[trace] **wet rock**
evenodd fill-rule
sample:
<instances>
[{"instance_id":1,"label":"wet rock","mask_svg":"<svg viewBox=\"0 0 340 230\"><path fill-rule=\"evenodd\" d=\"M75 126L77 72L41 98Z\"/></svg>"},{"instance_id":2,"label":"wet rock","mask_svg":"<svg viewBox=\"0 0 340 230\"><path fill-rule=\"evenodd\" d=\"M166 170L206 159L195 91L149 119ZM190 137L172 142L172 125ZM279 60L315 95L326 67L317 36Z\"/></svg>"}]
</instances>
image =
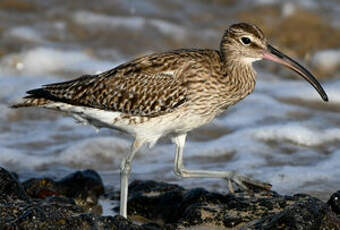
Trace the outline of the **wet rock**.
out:
<instances>
[{"instance_id":1,"label":"wet rock","mask_svg":"<svg viewBox=\"0 0 340 230\"><path fill-rule=\"evenodd\" d=\"M66 196L74 198L77 204L83 206L90 207L96 204L100 195L104 194L104 186L101 178L98 173L93 170L86 170L82 171L78 171L67 176L63 178L59 181L57 183L60 189L60 192Z\"/></svg>"},{"instance_id":2,"label":"wet rock","mask_svg":"<svg viewBox=\"0 0 340 230\"><path fill-rule=\"evenodd\" d=\"M119 216L101 216L95 213L91 213L88 209L77 202L77 197L88 197L87 193L94 194L96 200L103 191L100 177L96 172L89 170L74 173L58 181L48 178L27 180L24 188L11 173L0 167L0 229L84 229L141 230L160 230L195 229L199 228L204 229L303 229L340 229L339 206L340 191L333 194L327 204L314 197L304 194L289 196L283 196L271 191L258 191L254 190L251 194L238 191L233 194L223 194L210 192L202 188L198 188L187 190L177 185L151 181L135 181L130 184L128 211L129 219ZM92 191L86 193L87 188ZM110 196L116 199L120 197ZM138 220L138 224L132 222Z\"/></svg>"},{"instance_id":3,"label":"wet rock","mask_svg":"<svg viewBox=\"0 0 340 230\"><path fill-rule=\"evenodd\" d=\"M59 189L56 182L53 179L49 178L32 178L22 183L26 193L31 197L33 198L37 198L42 199L49 196L56 195L61 195L58 191Z\"/></svg>"},{"instance_id":4,"label":"wet rock","mask_svg":"<svg viewBox=\"0 0 340 230\"><path fill-rule=\"evenodd\" d=\"M18 200L16 199L28 201L30 199L29 198L25 192L23 186L18 182L17 177L17 176L2 168L0 168L0 200Z\"/></svg>"},{"instance_id":5,"label":"wet rock","mask_svg":"<svg viewBox=\"0 0 340 230\"><path fill-rule=\"evenodd\" d=\"M27 194L31 197L40 199L51 196L63 196L72 198L75 200L76 204L81 206L88 210L92 209L97 210L96 204L97 204L98 197L104 193L104 188L103 183L98 173L93 170L85 170L83 171L78 171L67 176L58 181L55 181L49 178L36 178L30 179L22 183Z\"/></svg>"},{"instance_id":6,"label":"wet rock","mask_svg":"<svg viewBox=\"0 0 340 230\"><path fill-rule=\"evenodd\" d=\"M340 190L336 192L337 193L332 194L330 198L327 203L331 208L333 211L334 212L340 217Z\"/></svg>"},{"instance_id":7,"label":"wet rock","mask_svg":"<svg viewBox=\"0 0 340 230\"><path fill-rule=\"evenodd\" d=\"M328 205L320 200L309 195L302 194L291 196L283 196L271 191L256 191L252 194L245 193L239 191L234 194L222 194L209 192L202 188L188 190L176 185L172 185L150 181L136 181L130 184L130 191L128 205L128 214L130 218L140 221L161 223L168 228L178 229L202 226L214 226L217 228L237 228L244 227L244 229L335 229L340 229L339 219L334 211L330 206L334 206L334 202ZM333 200L336 200L336 195L333 195Z\"/></svg>"},{"instance_id":8,"label":"wet rock","mask_svg":"<svg viewBox=\"0 0 340 230\"><path fill-rule=\"evenodd\" d=\"M279 228L286 229L319 229L322 223L323 217L330 211L327 205L321 201L308 195L297 195L292 197L293 204L279 212L272 215L266 216L264 217L255 224L251 224L255 229L259 229L263 228L268 229L275 229Z\"/></svg>"},{"instance_id":9,"label":"wet rock","mask_svg":"<svg viewBox=\"0 0 340 230\"><path fill-rule=\"evenodd\" d=\"M49 178L35 179L31 179L25 182L25 186L22 185L13 174L0 167L0 229L90 229L133 230L156 229L165 229L163 228L157 228L157 224L145 224L145 227L135 224L123 217L119 216L114 217L97 215L90 213L84 207L77 204L76 197L83 196L90 193L96 196L96 200L103 191L102 181L99 175L95 171L87 170L80 172L76 172L58 181L55 181Z\"/></svg>"},{"instance_id":10,"label":"wet rock","mask_svg":"<svg viewBox=\"0 0 340 230\"><path fill-rule=\"evenodd\" d=\"M82 213L84 212L82 208L76 205L72 199L64 197L51 197L43 200L31 198L25 191L24 188L13 175L3 168L0 168L0 192L1 196L0 203L0 223L1 229L51 229L51 226L63 226L67 223L66 219L76 213ZM60 224L55 225L57 221L61 221Z\"/></svg>"},{"instance_id":11,"label":"wet rock","mask_svg":"<svg viewBox=\"0 0 340 230\"><path fill-rule=\"evenodd\" d=\"M136 214L136 218L138 219L138 213L144 213L143 218L157 220L168 223L174 223L181 215L179 211L174 212L174 210L178 210L179 206L183 199L184 188L177 185L173 185L165 183L152 181L133 181L129 186L129 194L133 194L130 197L128 207L128 215L132 216Z\"/></svg>"}]
</instances>

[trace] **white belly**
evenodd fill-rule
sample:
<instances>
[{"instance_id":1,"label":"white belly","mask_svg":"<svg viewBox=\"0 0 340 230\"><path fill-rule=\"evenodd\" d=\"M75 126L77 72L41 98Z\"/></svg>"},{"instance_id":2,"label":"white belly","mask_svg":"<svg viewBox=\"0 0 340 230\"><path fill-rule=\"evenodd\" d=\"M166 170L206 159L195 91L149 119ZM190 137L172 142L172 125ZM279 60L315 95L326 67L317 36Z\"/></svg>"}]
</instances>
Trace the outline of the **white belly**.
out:
<instances>
[{"instance_id":1,"label":"white belly","mask_svg":"<svg viewBox=\"0 0 340 230\"><path fill-rule=\"evenodd\" d=\"M184 112L178 111L151 118L135 116L130 116L120 112L112 112L88 107L71 105L64 103L52 103L42 106L45 108L65 112L75 118L79 122L83 124L89 124L99 128L105 127L119 130L129 134L148 143L152 146L160 137L171 134L173 135L182 134L209 122L215 117L203 117L189 111Z\"/></svg>"}]
</instances>

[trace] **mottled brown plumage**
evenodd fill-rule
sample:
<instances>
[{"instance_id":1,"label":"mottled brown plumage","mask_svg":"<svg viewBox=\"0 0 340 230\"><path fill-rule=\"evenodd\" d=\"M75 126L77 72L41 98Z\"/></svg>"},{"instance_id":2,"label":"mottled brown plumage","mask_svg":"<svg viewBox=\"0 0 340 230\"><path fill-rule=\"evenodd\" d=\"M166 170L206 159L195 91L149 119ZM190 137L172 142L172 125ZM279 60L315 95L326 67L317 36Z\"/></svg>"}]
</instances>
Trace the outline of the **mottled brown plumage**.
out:
<instances>
[{"instance_id":1,"label":"mottled brown plumage","mask_svg":"<svg viewBox=\"0 0 340 230\"><path fill-rule=\"evenodd\" d=\"M225 178L228 182L229 191L233 191L232 182L245 190L250 185L270 190L270 185L244 177L234 172L223 171L188 170L183 167L183 150L187 132L208 123L224 110L249 95L254 89L256 75L252 67L252 62L265 58L282 64L292 69L311 83L326 102L328 100L327 95L312 74L294 60L283 54L267 43L263 33L257 26L244 23L239 23L229 27L223 35L220 45L220 50L194 49L185 49L149 55L139 58L97 75L86 75L74 80L54 84L46 85L41 88L28 91L24 101L13 106L14 107L37 106L66 112L74 116L77 120L100 127L107 127L121 130L127 132L135 138L131 151L122 162L121 171L121 215L126 216L127 212L128 177L131 169L130 165L137 150L145 143L152 145L162 136L171 135L173 141L177 145L174 170L177 175L184 177L210 177Z\"/></svg>"},{"instance_id":2,"label":"mottled brown plumage","mask_svg":"<svg viewBox=\"0 0 340 230\"><path fill-rule=\"evenodd\" d=\"M86 75L74 80L54 84L46 85L41 88L29 91L25 101L13 107L28 106L37 106L55 102L63 102L74 105L87 106L104 110L121 112L128 115L152 117L171 112L186 104L196 105L198 112L203 114L214 112L218 113L223 109L243 98L250 93L255 85L255 73L245 65L240 65L238 69L228 69L228 65L233 61L225 58L226 54L217 50L197 49L184 49L155 54L139 58L97 75ZM221 49L228 53L227 46L230 42L227 38L231 35L239 32L237 26L226 31L221 43ZM262 32L240 24L239 28L247 28L251 31L256 31L256 36L263 37ZM205 103L211 103L212 107L207 108ZM240 78L239 71L246 78ZM248 78L249 73L251 77L249 83Z\"/></svg>"}]
</instances>

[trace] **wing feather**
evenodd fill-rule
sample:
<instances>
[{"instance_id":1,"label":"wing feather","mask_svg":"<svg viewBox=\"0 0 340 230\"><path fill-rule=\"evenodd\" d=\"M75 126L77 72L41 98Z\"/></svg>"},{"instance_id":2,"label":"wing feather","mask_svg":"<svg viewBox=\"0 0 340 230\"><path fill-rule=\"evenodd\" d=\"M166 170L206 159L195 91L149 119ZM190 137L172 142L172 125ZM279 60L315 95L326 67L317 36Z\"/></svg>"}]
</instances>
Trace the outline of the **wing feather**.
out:
<instances>
[{"instance_id":1,"label":"wing feather","mask_svg":"<svg viewBox=\"0 0 340 230\"><path fill-rule=\"evenodd\" d=\"M54 102L63 102L71 104L91 107L111 111L117 111L131 115L135 115L151 117L170 112L186 102L187 96L187 90L184 79L181 75L184 69L188 68L188 64L178 63L169 63L173 70L165 69L160 63L165 60L158 55L156 59L151 56L143 57L122 65L98 75L86 75L73 80L59 83L45 85L41 88L28 91L27 99L38 98L42 98ZM177 61L171 57L170 60Z\"/></svg>"}]
</instances>

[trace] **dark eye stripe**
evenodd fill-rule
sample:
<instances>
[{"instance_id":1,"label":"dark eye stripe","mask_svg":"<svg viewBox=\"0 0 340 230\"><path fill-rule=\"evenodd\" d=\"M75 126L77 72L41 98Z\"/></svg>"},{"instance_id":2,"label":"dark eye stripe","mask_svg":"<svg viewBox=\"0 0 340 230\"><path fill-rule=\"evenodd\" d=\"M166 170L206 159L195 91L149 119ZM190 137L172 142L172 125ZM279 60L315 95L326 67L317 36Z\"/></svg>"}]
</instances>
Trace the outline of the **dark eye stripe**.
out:
<instances>
[{"instance_id":1,"label":"dark eye stripe","mask_svg":"<svg viewBox=\"0 0 340 230\"><path fill-rule=\"evenodd\" d=\"M251 48L254 49L263 49L263 48L254 42L253 41L250 45Z\"/></svg>"}]
</instances>

